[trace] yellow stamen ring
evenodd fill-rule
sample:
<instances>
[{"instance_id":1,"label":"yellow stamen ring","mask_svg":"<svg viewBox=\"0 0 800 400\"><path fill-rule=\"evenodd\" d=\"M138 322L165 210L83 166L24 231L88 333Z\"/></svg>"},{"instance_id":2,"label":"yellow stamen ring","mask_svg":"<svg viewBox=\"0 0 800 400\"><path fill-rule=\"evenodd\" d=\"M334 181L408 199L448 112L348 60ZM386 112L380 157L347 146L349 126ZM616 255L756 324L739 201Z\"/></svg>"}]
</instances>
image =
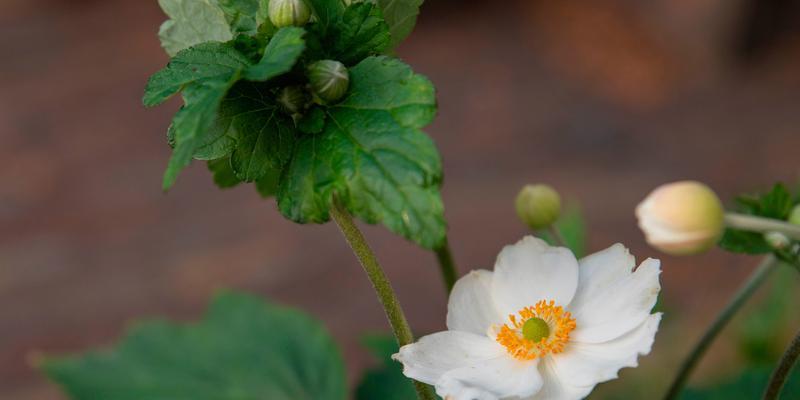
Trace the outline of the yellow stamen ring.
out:
<instances>
[{"instance_id":1,"label":"yellow stamen ring","mask_svg":"<svg viewBox=\"0 0 800 400\"><path fill-rule=\"evenodd\" d=\"M503 325L497 332L496 340L507 349L508 353L520 360L530 360L550 354L556 354L562 352L569 340L569 336L576 326L575 319L560 306L556 306L554 301L541 300L534 307L526 307L519 311L517 315L509 315L509 323Z\"/></svg>"}]
</instances>

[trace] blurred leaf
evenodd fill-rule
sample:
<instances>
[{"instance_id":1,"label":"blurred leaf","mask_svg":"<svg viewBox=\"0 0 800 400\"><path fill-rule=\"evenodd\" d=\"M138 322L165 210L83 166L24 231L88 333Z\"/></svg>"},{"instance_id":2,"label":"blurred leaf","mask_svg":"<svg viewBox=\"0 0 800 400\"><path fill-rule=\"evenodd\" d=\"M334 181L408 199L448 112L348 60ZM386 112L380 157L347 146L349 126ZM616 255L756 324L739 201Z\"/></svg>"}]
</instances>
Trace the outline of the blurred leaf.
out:
<instances>
[{"instance_id":1,"label":"blurred leaf","mask_svg":"<svg viewBox=\"0 0 800 400\"><path fill-rule=\"evenodd\" d=\"M419 9L424 0L376 0L383 12L384 17L389 27L391 35L391 39L390 48L394 48L405 39L412 31L416 23L417 17L419 14Z\"/></svg>"},{"instance_id":2,"label":"blurred leaf","mask_svg":"<svg viewBox=\"0 0 800 400\"><path fill-rule=\"evenodd\" d=\"M368 370L362 378L356 390L355 400L416 400L417 396L412 381L402 374L402 364L391 359L391 355L398 352L398 346L395 338L385 335L372 335L363 338L362 342L380 362L378 367Z\"/></svg>"},{"instance_id":3,"label":"blurred leaf","mask_svg":"<svg viewBox=\"0 0 800 400\"><path fill-rule=\"evenodd\" d=\"M305 48L305 43L303 39L305 32L304 28L294 27L283 27L276 32L274 36L270 39L264 51L263 57L257 63L246 70L244 77L249 80L256 81L265 81L290 71L295 64Z\"/></svg>"},{"instance_id":4,"label":"blurred leaf","mask_svg":"<svg viewBox=\"0 0 800 400\"><path fill-rule=\"evenodd\" d=\"M217 0L219 7L224 13L229 26L232 32L239 32L252 34L256 32L258 25L256 18L259 8L260 0Z\"/></svg>"},{"instance_id":5,"label":"blurred leaf","mask_svg":"<svg viewBox=\"0 0 800 400\"><path fill-rule=\"evenodd\" d=\"M344 10L341 22L335 25L328 40L332 46L328 53L329 58L337 60L349 66L356 64L368 56L382 54L387 48L391 39L388 26L384 20L380 10L376 5L368 3L353 3Z\"/></svg>"},{"instance_id":6,"label":"blurred leaf","mask_svg":"<svg viewBox=\"0 0 800 400\"><path fill-rule=\"evenodd\" d=\"M231 40L233 36L223 11L214 0L159 0L158 3L169 19L162 24L159 31L162 46L170 56L174 56L181 50L206 42L225 42Z\"/></svg>"},{"instance_id":7,"label":"blurred leaf","mask_svg":"<svg viewBox=\"0 0 800 400\"><path fill-rule=\"evenodd\" d=\"M681 397L681 400L749 400L760 399L765 389L772 371L772 367L759 367L748 369L742 372L737 376L728 380L720 382L713 386L698 388L690 388L685 391ZM788 400L796 399L797 394L800 393L800 368L795 368L785 386L782 392L781 399Z\"/></svg>"},{"instance_id":8,"label":"blurred leaf","mask_svg":"<svg viewBox=\"0 0 800 400\"><path fill-rule=\"evenodd\" d=\"M229 157L208 161L207 166L212 173L215 184L220 188L231 188L242 182L236 176L231 166Z\"/></svg>"},{"instance_id":9,"label":"blurred leaf","mask_svg":"<svg viewBox=\"0 0 800 400\"><path fill-rule=\"evenodd\" d=\"M197 324L181 325L163 321L143 323L132 329L115 348L72 357L46 359L42 366L43 370L75 400L152 400L156 399L185 400L269 399L274 400L345 400L346 388L343 363L338 348L322 325L301 312L265 303L254 297L242 294L225 293L217 296L205 318Z\"/></svg>"},{"instance_id":10,"label":"blurred leaf","mask_svg":"<svg viewBox=\"0 0 800 400\"><path fill-rule=\"evenodd\" d=\"M565 210L555 224L555 226L563 238L568 248L575 254L576 258L582 258L586 253L586 238L587 234L585 221L580 208L576 205L570 205ZM542 231L539 235L542 239L554 246L557 242L548 231Z\"/></svg>"},{"instance_id":11,"label":"blurred leaf","mask_svg":"<svg viewBox=\"0 0 800 400\"><path fill-rule=\"evenodd\" d=\"M741 213L768 218L783 220L787 219L794 202L791 194L783 184L777 183L768 193L757 195L747 195L739 196L736 200L737 205L736 210ZM730 229L726 229L724 234L719 244L720 247L731 252L753 254L765 254L773 251L761 233Z\"/></svg>"}]
</instances>

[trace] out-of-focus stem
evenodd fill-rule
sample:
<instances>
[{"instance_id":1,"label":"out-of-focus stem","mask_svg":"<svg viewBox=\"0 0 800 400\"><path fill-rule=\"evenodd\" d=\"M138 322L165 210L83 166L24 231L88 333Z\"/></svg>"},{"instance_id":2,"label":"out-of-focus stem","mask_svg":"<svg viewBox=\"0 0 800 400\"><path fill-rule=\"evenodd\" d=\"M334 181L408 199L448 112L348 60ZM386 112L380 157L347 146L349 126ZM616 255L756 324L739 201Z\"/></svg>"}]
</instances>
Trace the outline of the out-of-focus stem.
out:
<instances>
[{"instance_id":1,"label":"out-of-focus stem","mask_svg":"<svg viewBox=\"0 0 800 400\"><path fill-rule=\"evenodd\" d=\"M741 308L779 263L772 255L766 257L720 313L692 350L688 357L684 360L680 367L679 371L664 397L664 400L674 400L678 398L684 386L693 370L708 348L722 330L732 318Z\"/></svg>"},{"instance_id":2,"label":"out-of-focus stem","mask_svg":"<svg viewBox=\"0 0 800 400\"><path fill-rule=\"evenodd\" d=\"M763 396L763 400L777 400L792 369L800 357L800 331L797 335L793 340L782 357L778 365L778 366L772 374L768 385Z\"/></svg>"},{"instance_id":3,"label":"out-of-focus stem","mask_svg":"<svg viewBox=\"0 0 800 400\"><path fill-rule=\"evenodd\" d=\"M726 213L724 220L727 227L735 229L764 233L773 232L779 232L794 240L800 240L800 225L795 225L784 221L773 219L733 213Z\"/></svg>"},{"instance_id":4,"label":"out-of-focus stem","mask_svg":"<svg viewBox=\"0 0 800 400\"><path fill-rule=\"evenodd\" d=\"M447 293L449 294L458 278L457 269L454 262L452 252L450 248L449 241L446 236L443 244L435 249L434 251L436 255L442 277Z\"/></svg>"}]
</instances>

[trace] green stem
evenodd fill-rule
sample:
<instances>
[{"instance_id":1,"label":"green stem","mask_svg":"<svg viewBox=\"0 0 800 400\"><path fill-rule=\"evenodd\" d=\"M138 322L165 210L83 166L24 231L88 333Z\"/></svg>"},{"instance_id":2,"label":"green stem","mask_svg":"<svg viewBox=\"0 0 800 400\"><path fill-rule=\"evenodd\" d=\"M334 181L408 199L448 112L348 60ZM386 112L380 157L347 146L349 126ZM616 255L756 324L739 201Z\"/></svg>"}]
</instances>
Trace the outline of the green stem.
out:
<instances>
[{"instance_id":1,"label":"green stem","mask_svg":"<svg viewBox=\"0 0 800 400\"><path fill-rule=\"evenodd\" d=\"M367 243L363 235L354 222L350 214L335 201L331 209L331 215L364 269L383 307L393 332L400 346L412 343L414 339L412 332L390 283L374 254ZM418 397L422 400L435 400L435 396L429 386L420 382L414 381Z\"/></svg>"},{"instance_id":2,"label":"green stem","mask_svg":"<svg viewBox=\"0 0 800 400\"><path fill-rule=\"evenodd\" d=\"M724 216L725 225L731 228L736 229L763 233L774 232L779 232L794 240L800 240L800 225L795 225L784 221L773 219L733 213L728 213Z\"/></svg>"},{"instance_id":3,"label":"green stem","mask_svg":"<svg viewBox=\"0 0 800 400\"><path fill-rule=\"evenodd\" d=\"M776 369L772 374L768 385L763 396L763 400L774 400L778 399L782 389L792 369L800 357L800 331L793 340L782 357Z\"/></svg>"},{"instance_id":4,"label":"green stem","mask_svg":"<svg viewBox=\"0 0 800 400\"><path fill-rule=\"evenodd\" d=\"M692 350L688 357L684 360L677 375L669 388L663 400L676 400L694 368L705 353L708 348L722 330L732 318L765 280L778 264L777 260L772 256L767 256L760 264L717 317Z\"/></svg>"},{"instance_id":5,"label":"green stem","mask_svg":"<svg viewBox=\"0 0 800 400\"><path fill-rule=\"evenodd\" d=\"M458 277L457 269L455 265L450 247L448 238L445 237L443 244L434 250L439 264L442 277L447 293L449 294L453 287Z\"/></svg>"},{"instance_id":6,"label":"green stem","mask_svg":"<svg viewBox=\"0 0 800 400\"><path fill-rule=\"evenodd\" d=\"M561 234L557 227L553 224L551 224L547 229L550 234L557 245L564 247L567 247L566 242L564 238Z\"/></svg>"}]
</instances>

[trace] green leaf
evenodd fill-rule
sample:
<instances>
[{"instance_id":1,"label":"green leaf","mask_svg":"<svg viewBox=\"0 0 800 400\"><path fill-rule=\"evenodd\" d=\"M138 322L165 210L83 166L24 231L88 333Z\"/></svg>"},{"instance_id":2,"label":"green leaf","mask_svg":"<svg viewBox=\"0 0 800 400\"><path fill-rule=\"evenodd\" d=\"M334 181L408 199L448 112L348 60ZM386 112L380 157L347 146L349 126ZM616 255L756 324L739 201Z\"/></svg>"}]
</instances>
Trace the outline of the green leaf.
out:
<instances>
[{"instance_id":1,"label":"green leaf","mask_svg":"<svg viewBox=\"0 0 800 400\"><path fill-rule=\"evenodd\" d=\"M278 194L279 208L286 217L298 222L325 222L329 218L328 209L334 195L355 215L369 223L381 222L391 230L427 248L434 248L443 241L446 229L439 189L441 181L441 163L438 152L431 139L418 129L432 121L436 111L434 88L427 79L414 73L408 66L397 60L384 57L369 57L350 70L351 85L348 94L342 102L329 108L324 130L319 135L307 135L298 140L291 163L283 174Z\"/></svg>"},{"instance_id":2,"label":"green leaf","mask_svg":"<svg viewBox=\"0 0 800 400\"><path fill-rule=\"evenodd\" d=\"M186 87L183 92L185 105L175 116L173 120L175 147L164 175L163 184L164 191L169 189L174 183L181 170L188 166L198 148L206 144L204 136L215 121L216 115L221 103L227 92L239 78L240 74L236 73L226 80L222 79L207 80L202 82L195 82Z\"/></svg>"},{"instance_id":3,"label":"green leaf","mask_svg":"<svg viewBox=\"0 0 800 400\"><path fill-rule=\"evenodd\" d=\"M219 6L225 15L227 23L230 27L231 31L252 34L256 32L259 25L256 18L259 8L259 0L217 0Z\"/></svg>"},{"instance_id":4,"label":"green leaf","mask_svg":"<svg viewBox=\"0 0 800 400\"><path fill-rule=\"evenodd\" d=\"M381 8L385 19L388 24L391 35L391 40L390 47L393 48L403 41L412 31L416 23L416 20L419 13L419 9L424 0L376 0Z\"/></svg>"},{"instance_id":5,"label":"green leaf","mask_svg":"<svg viewBox=\"0 0 800 400\"><path fill-rule=\"evenodd\" d=\"M585 220L580 209L577 205L570 205L565 210L555 224L555 226L563 238L568 248L574 253L578 259L586 255L586 232L587 232ZM544 231L539 234L544 240L553 245L557 243L549 232Z\"/></svg>"},{"instance_id":6,"label":"green leaf","mask_svg":"<svg viewBox=\"0 0 800 400\"><path fill-rule=\"evenodd\" d=\"M216 297L204 319L196 324L176 324L168 322L150 322L138 324L113 349L91 352L80 356L46 359L42 365L43 370L74 400L152 400L159 399L182 400L230 400L253 399L288 400L345 400L346 390L343 361L335 343L322 325L301 312L265 303L254 297L242 294L224 293Z\"/></svg>"},{"instance_id":7,"label":"green leaf","mask_svg":"<svg viewBox=\"0 0 800 400\"><path fill-rule=\"evenodd\" d=\"M151 76L145 89L145 94L143 100L144 105L151 107L162 103L180 91L193 82L203 82L213 80L227 79L239 71L251 65L251 61L234 47L231 43L204 43L181 51L171 60L167 67Z\"/></svg>"},{"instance_id":8,"label":"green leaf","mask_svg":"<svg viewBox=\"0 0 800 400\"><path fill-rule=\"evenodd\" d=\"M259 178L255 183L257 191L262 197L267 198L274 196L277 192L280 176L280 170L269 169L261 178Z\"/></svg>"},{"instance_id":9,"label":"green leaf","mask_svg":"<svg viewBox=\"0 0 800 400\"><path fill-rule=\"evenodd\" d=\"M775 219L783 220L787 219L794 202L791 194L783 184L778 183L766 194L740 196L736 199L737 205L737 211L746 214ZM726 229L724 234L719 244L722 248L732 252L752 254L763 254L773 252L772 248L764 239L763 234L754 232L730 229Z\"/></svg>"},{"instance_id":10,"label":"green leaf","mask_svg":"<svg viewBox=\"0 0 800 400\"><path fill-rule=\"evenodd\" d=\"M312 9L313 13L317 18L317 26L323 35L327 34L327 32L331 25L339 21L344 11L344 4L342 0L306 0L308 4Z\"/></svg>"},{"instance_id":11,"label":"green leaf","mask_svg":"<svg viewBox=\"0 0 800 400\"><path fill-rule=\"evenodd\" d=\"M254 83L243 82L234 88L224 102L220 112L221 119L229 121L229 129L236 133L237 143L231 157L233 168L238 178L247 182L257 181L271 170L281 170L290 159L295 141L295 129L292 119L286 115L275 101L272 93Z\"/></svg>"},{"instance_id":12,"label":"green leaf","mask_svg":"<svg viewBox=\"0 0 800 400\"><path fill-rule=\"evenodd\" d=\"M257 81L265 81L290 71L295 64L305 48L305 43L303 39L305 32L304 28L294 27L284 27L277 31L270 41L266 48L262 59L255 65L249 68L244 75L246 79Z\"/></svg>"},{"instance_id":13,"label":"green leaf","mask_svg":"<svg viewBox=\"0 0 800 400\"><path fill-rule=\"evenodd\" d=\"M368 370L362 378L356 390L355 400L414 400L417 396L412 382L402 374L402 365L392 360L391 355L398 352L398 345L394 338L384 335L367 336L362 340L365 347L369 349L374 357L380 361L378 367Z\"/></svg>"},{"instance_id":14,"label":"green leaf","mask_svg":"<svg viewBox=\"0 0 800 400\"><path fill-rule=\"evenodd\" d=\"M229 157L214 160L208 161L207 165L213 176L213 180L218 187L224 189L233 187L242 182L236 177L231 166Z\"/></svg>"},{"instance_id":15,"label":"green leaf","mask_svg":"<svg viewBox=\"0 0 800 400\"><path fill-rule=\"evenodd\" d=\"M357 63L368 56L382 54L387 50L391 40L388 26L384 20L381 11L376 5L369 3L354 3L345 10L342 18L342 22L336 25L329 40L332 47L328 53L330 58L337 60L349 66Z\"/></svg>"},{"instance_id":16,"label":"green leaf","mask_svg":"<svg viewBox=\"0 0 800 400\"><path fill-rule=\"evenodd\" d=\"M174 56L181 50L206 42L225 42L231 40L233 36L223 11L214 0L159 0L158 3L169 19L162 24L159 31L162 46L170 56Z\"/></svg>"},{"instance_id":17,"label":"green leaf","mask_svg":"<svg viewBox=\"0 0 800 400\"><path fill-rule=\"evenodd\" d=\"M297 127L301 132L309 134L316 134L322 132L325 126L326 114L322 107L314 106L305 113L297 122Z\"/></svg>"}]
</instances>

